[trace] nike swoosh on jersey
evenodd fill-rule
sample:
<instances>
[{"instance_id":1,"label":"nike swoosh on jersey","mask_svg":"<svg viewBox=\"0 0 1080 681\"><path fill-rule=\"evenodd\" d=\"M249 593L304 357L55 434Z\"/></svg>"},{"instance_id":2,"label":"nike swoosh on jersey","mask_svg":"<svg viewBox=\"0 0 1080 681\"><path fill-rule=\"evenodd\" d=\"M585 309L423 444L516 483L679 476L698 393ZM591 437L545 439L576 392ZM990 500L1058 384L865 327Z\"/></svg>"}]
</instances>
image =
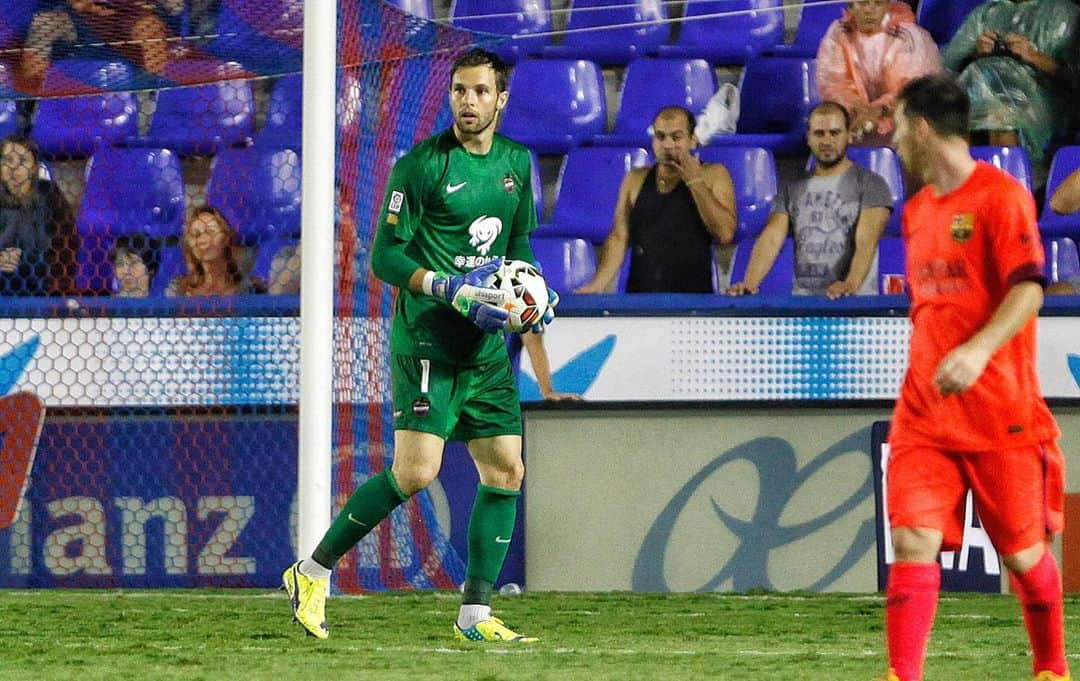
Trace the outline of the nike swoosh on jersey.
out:
<instances>
[{"instance_id":1,"label":"nike swoosh on jersey","mask_svg":"<svg viewBox=\"0 0 1080 681\"><path fill-rule=\"evenodd\" d=\"M458 184L447 184L446 189L446 193L450 194L454 193L466 186L467 182L463 182Z\"/></svg>"}]
</instances>

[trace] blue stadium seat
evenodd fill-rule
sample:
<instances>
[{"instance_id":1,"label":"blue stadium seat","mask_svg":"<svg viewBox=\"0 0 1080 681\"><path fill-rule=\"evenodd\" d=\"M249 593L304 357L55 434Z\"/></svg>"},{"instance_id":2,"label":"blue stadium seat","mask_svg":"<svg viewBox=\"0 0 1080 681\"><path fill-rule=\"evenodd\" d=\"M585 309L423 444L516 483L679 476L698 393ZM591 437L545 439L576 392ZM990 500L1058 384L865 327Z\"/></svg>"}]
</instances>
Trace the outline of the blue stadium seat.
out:
<instances>
[{"instance_id":1,"label":"blue stadium seat","mask_svg":"<svg viewBox=\"0 0 1080 681\"><path fill-rule=\"evenodd\" d=\"M759 294L766 295L791 296L792 292L794 279L794 250L792 238L786 238L782 247L772 267L759 286ZM754 237L740 240L736 247L732 262L730 281L736 283L744 280L746 272L755 241Z\"/></svg>"},{"instance_id":2,"label":"blue stadium seat","mask_svg":"<svg viewBox=\"0 0 1080 681\"><path fill-rule=\"evenodd\" d=\"M985 161L1011 174L1023 184L1028 191L1032 191L1032 173L1029 158L1024 147L983 146L971 146L971 154L973 158Z\"/></svg>"},{"instance_id":3,"label":"blue stadium seat","mask_svg":"<svg viewBox=\"0 0 1080 681\"><path fill-rule=\"evenodd\" d=\"M18 131L19 124L16 100L0 100L0 139Z\"/></svg>"},{"instance_id":4,"label":"blue stadium seat","mask_svg":"<svg viewBox=\"0 0 1080 681\"><path fill-rule=\"evenodd\" d=\"M292 74L281 77L273 87L269 99L265 121L256 138L256 144L268 148L288 148L300 151L302 147L302 74Z\"/></svg>"},{"instance_id":5,"label":"blue stadium seat","mask_svg":"<svg viewBox=\"0 0 1080 681\"><path fill-rule=\"evenodd\" d=\"M777 175L774 157L769 150L757 147L705 147L700 150L700 159L704 162L719 163L725 166L731 176L735 191L738 226L735 237L737 241L759 234L766 223L777 192Z\"/></svg>"},{"instance_id":6,"label":"blue stadium seat","mask_svg":"<svg viewBox=\"0 0 1080 681\"><path fill-rule=\"evenodd\" d=\"M107 255L113 239L123 234L142 233L152 237L179 236L182 232L185 201L183 177L177 155L168 149L104 148L96 151L87 164L86 185L77 219L77 225L82 240L77 281L78 287L98 291L108 289L112 277Z\"/></svg>"},{"instance_id":7,"label":"blue stadium seat","mask_svg":"<svg viewBox=\"0 0 1080 681\"><path fill-rule=\"evenodd\" d=\"M668 41L669 31L666 4L654 0L573 0L566 29L561 45L550 45L544 48L544 57L589 59L605 66L625 65L634 58L652 53Z\"/></svg>"},{"instance_id":8,"label":"blue stadium seat","mask_svg":"<svg viewBox=\"0 0 1080 681\"><path fill-rule=\"evenodd\" d=\"M595 274L597 262L593 245L581 238L547 237L536 236L531 239L532 248L537 261L540 265L548 285L561 294L568 293L590 281Z\"/></svg>"},{"instance_id":9,"label":"blue stadium seat","mask_svg":"<svg viewBox=\"0 0 1080 681\"><path fill-rule=\"evenodd\" d=\"M818 0L811 0L803 3L800 17L794 40L791 44L779 44L769 49L767 53L775 56L798 57L812 58L816 56L820 43L831 23L841 17L845 8L843 4L834 2L823 4Z\"/></svg>"},{"instance_id":10,"label":"blue stadium seat","mask_svg":"<svg viewBox=\"0 0 1080 681\"><path fill-rule=\"evenodd\" d=\"M648 163L648 152L642 148L580 147L570 151L565 158L560 174L559 188L551 223L543 226L535 233L537 237L557 236L582 238L593 243L601 243L609 234L620 185L625 175L634 167L642 167Z\"/></svg>"},{"instance_id":11,"label":"blue stadium seat","mask_svg":"<svg viewBox=\"0 0 1080 681\"><path fill-rule=\"evenodd\" d=\"M216 24L216 36L206 48L207 52L225 61L236 61L253 71L261 73L277 73L300 70L302 66L303 31L302 1L298 0L220 0Z\"/></svg>"},{"instance_id":12,"label":"blue stadium seat","mask_svg":"<svg viewBox=\"0 0 1080 681\"><path fill-rule=\"evenodd\" d=\"M271 283L271 270L274 258L286 247L296 248L300 241L295 237L290 236L286 237L272 237L258 243L251 274L268 285Z\"/></svg>"},{"instance_id":13,"label":"blue stadium seat","mask_svg":"<svg viewBox=\"0 0 1080 681\"><path fill-rule=\"evenodd\" d=\"M300 234L301 164L299 155L293 150L276 150L253 147L244 149L226 149L216 155L207 190L207 202L222 211L245 245L253 245L272 237L296 236Z\"/></svg>"},{"instance_id":14,"label":"blue stadium seat","mask_svg":"<svg viewBox=\"0 0 1080 681\"><path fill-rule=\"evenodd\" d=\"M473 31L516 36L511 40L506 41L495 50L504 60L513 63L526 56L539 55L550 41L552 30L550 6L548 0L454 0L450 12L453 25ZM533 38L529 34L542 34Z\"/></svg>"},{"instance_id":15,"label":"blue stadium seat","mask_svg":"<svg viewBox=\"0 0 1080 681\"><path fill-rule=\"evenodd\" d=\"M183 156L195 154L210 155L224 147L249 142L254 130L254 99L250 80L227 80L210 84L166 89L158 92L155 111L151 122L148 138L150 145L170 148ZM238 64L221 64L219 69L224 76L240 69ZM169 66L181 70L185 65L181 62Z\"/></svg>"},{"instance_id":16,"label":"blue stadium seat","mask_svg":"<svg viewBox=\"0 0 1080 681\"><path fill-rule=\"evenodd\" d=\"M657 112L666 105L681 105L696 114L703 110L717 88L715 73L710 65L703 59L659 59L643 58L632 61L627 67L620 95L619 106L612 134L594 136L593 143L608 146L651 146L651 137L648 131Z\"/></svg>"},{"instance_id":17,"label":"blue stadium seat","mask_svg":"<svg viewBox=\"0 0 1080 681\"><path fill-rule=\"evenodd\" d=\"M847 150L847 156L853 162L880 175L888 184L894 205L887 224L885 234L898 237L901 233L901 215L906 194L905 190L902 166L896 153L891 147L851 146Z\"/></svg>"},{"instance_id":18,"label":"blue stadium seat","mask_svg":"<svg viewBox=\"0 0 1080 681\"><path fill-rule=\"evenodd\" d=\"M938 45L944 45L948 43L971 11L986 0L920 0L916 19L918 24L929 32Z\"/></svg>"},{"instance_id":19,"label":"blue stadium seat","mask_svg":"<svg viewBox=\"0 0 1080 681\"><path fill-rule=\"evenodd\" d=\"M1052 210L1050 206L1050 199L1060 184L1074 171L1080 168L1080 146L1067 146L1059 149L1056 153L1051 165L1046 187L1046 197L1039 220L1040 230L1043 235L1048 237L1069 236L1080 238L1080 213L1061 215Z\"/></svg>"},{"instance_id":20,"label":"blue stadium seat","mask_svg":"<svg viewBox=\"0 0 1080 681\"><path fill-rule=\"evenodd\" d=\"M93 153L97 147L120 143L137 134L137 100L132 92L111 92L103 94L89 94L82 96L39 100L32 133L45 155L56 157L83 157ZM44 88L50 90L70 86L73 80L83 92L99 91L114 86L128 84L131 77L131 67L124 63L95 60L57 60L46 74Z\"/></svg>"},{"instance_id":21,"label":"blue stadium seat","mask_svg":"<svg viewBox=\"0 0 1080 681\"><path fill-rule=\"evenodd\" d=\"M424 19L433 19L435 15L433 9L431 0L387 0L388 3L405 12Z\"/></svg>"},{"instance_id":22,"label":"blue stadium seat","mask_svg":"<svg viewBox=\"0 0 1080 681\"><path fill-rule=\"evenodd\" d=\"M903 238L896 236L885 236L879 241L878 250L878 293L886 294L885 279L886 275L901 275L906 277L906 254Z\"/></svg>"},{"instance_id":23,"label":"blue stadium seat","mask_svg":"<svg viewBox=\"0 0 1080 681\"><path fill-rule=\"evenodd\" d=\"M686 0L677 43L658 47L658 54L665 57L704 58L715 64L744 64L750 58L772 48L783 41L784 25L783 11L779 0Z\"/></svg>"},{"instance_id":24,"label":"blue stadium seat","mask_svg":"<svg viewBox=\"0 0 1080 681\"><path fill-rule=\"evenodd\" d=\"M38 6L38 0L9 0L5 5L4 11L0 16L0 48L16 47L25 37L27 29Z\"/></svg>"},{"instance_id":25,"label":"blue stadium seat","mask_svg":"<svg viewBox=\"0 0 1080 681\"><path fill-rule=\"evenodd\" d=\"M709 142L709 146L759 146L769 148L777 155L791 155L805 151L807 124L810 109L819 99L816 89L814 73L815 59L776 57L755 57L748 62L743 72L740 85L740 113L735 134L714 136Z\"/></svg>"},{"instance_id":26,"label":"blue stadium seat","mask_svg":"<svg viewBox=\"0 0 1080 681\"><path fill-rule=\"evenodd\" d=\"M162 247L159 253L159 263L158 270L150 286L150 296L164 296L171 281L175 278L187 273L187 270L181 245Z\"/></svg>"},{"instance_id":27,"label":"blue stadium seat","mask_svg":"<svg viewBox=\"0 0 1080 681\"><path fill-rule=\"evenodd\" d=\"M1080 258L1075 241L1069 237L1045 238L1043 244L1046 258L1044 270L1048 283L1071 280L1080 277Z\"/></svg>"},{"instance_id":28,"label":"blue stadium seat","mask_svg":"<svg viewBox=\"0 0 1080 681\"><path fill-rule=\"evenodd\" d=\"M542 154L563 154L604 131L607 118L603 77L599 68L594 63L582 60L554 60L524 59L514 68L509 87L512 104L504 113L500 132Z\"/></svg>"}]
</instances>

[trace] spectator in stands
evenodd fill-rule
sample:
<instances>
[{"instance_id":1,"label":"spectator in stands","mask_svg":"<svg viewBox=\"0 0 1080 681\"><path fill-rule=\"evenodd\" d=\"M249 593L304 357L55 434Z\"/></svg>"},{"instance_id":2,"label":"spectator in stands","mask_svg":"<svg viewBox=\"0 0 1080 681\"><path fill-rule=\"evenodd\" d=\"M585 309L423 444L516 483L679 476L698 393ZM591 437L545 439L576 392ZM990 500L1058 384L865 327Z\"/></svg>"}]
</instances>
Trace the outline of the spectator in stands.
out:
<instances>
[{"instance_id":1,"label":"spectator in stands","mask_svg":"<svg viewBox=\"0 0 1080 681\"><path fill-rule=\"evenodd\" d=\"M909 4L884 0L857 0L849 3L842 17L832 23L821 42L817 55L816 80L819 93L824 100L836 101L846 108L852 123L851 133L853 141L879 145L889 144L894 129L893 114L896 95L907 82L922 75L936 73L941 70L941 61L937 46L929 33L915 23L915 16Z\"/></svg>"},{"instance_id":2,"label":"spectator in stands","mask_svg":"<svg viewBox=\"0 0 1080 681\"><path fill-rule=\"evenodd\" d=\"M528 353L530 361L542 398L546 401L582 401L582 397L576 394L559 392L554 389L548 356L543 339L543 333L522 333L520 337L524 348Z\"/></svg>"},{"instance_id":3,"label":"spectator in stands","mask_svg":"<svg viewBox=\"0 0 1080 681\"><path fill-rule=\"evenodd\" d=\"M1059 214L1070 214L1080 211L1080 168L1070 174L1057 188L1050 199L1049 205L1050 209ZM1063 281L1055 282L1047 287L1046 292L1053 294L1075 294L1080 293L1080 277Z\"/></svg>"},{"instance_id":4,"label":"spectator in stands","mask_svg":"<svg viewBox=\"0 0 1080 681\"><path fill-rule=\"evenodd\" d=\"M1072 0L1026 0L1022 2L1003 2L991 0L975 8L961 26L943 53L945 67L959 73L959 81L971 100L970 129L989 132L989 144L1008 146L1023 145L1032 161L1041 162L1048 143L1056 132L1064 132L1076 107L1070 100L1069 74L1064 64L1075 40L1079 9Z\"/></svg>"},{"instance_id":5,"label":"spectator in stands","mask_svg":"<svg viewBox=\"0 0 1080 681\"><path fill-rule=\"evenodd\" d=\"M657 163L650 167L631 170L622 182L613 220L613 228L602 247L597 271L593 279L578 289L578 293L598 293L606 291L619 273L628 247L632 250L627 292L712 292L712 242L728 243L733 239L737 223L733 184L727 169L719 164L702 164L694 153L697 146L694 115L683 107L671 106L661 110L654 119L652 148Z\"/></svg>"},{"instance_id":6,"label":"spectator in stands","mask_svg":"<svg viewBox=\"0 0 1080 681\"><path fill-rule=\"evenodd\" d=\"M188 274L174 278L166 291L166 296L196 296L265 293L267 289L264 283L246 274L237 257L235 242L236 234L222 213L214 207L204 206L197 209L185 225L182 242L182 248L188 269Z\"/></svg>"},{"instance_id":7,"label":"spectator in stands","mask_svg":"<svg viewBox=\"0 0 1080 681\"><path fill-rule=\"evenodd\" d=\"M301 247L298 243L296 246L284 246L274 256L271 263L269 275L269 293L277 295L296 295L300 293L301 258L302 254Z\"/></svg>"},{"instance_id":8,"label":"spectator in stands","mask_svg":"<svg viewBox=\"0 0 1080 681\"><path fill-rule=\"evenodd\" d=\"M147 71L161 74L168 60L168 46L169 24L177 22L184 9L184 0L41 0L29 26L19 72L24 87L32 92L40 87L58 44L64 46L107 43L113 51ZM91 56L100 57L102 48L94 48Z\"/></svg>"},{"instance_id":9,"label":"spectator in stands","mask_svg":"<svg viewBox=\"0 0 1080 681\"><path fill-rule=\"evenodd\" d=\"M729 295L756 294L762 281L772 266L789 232L794 235L795 259L794 294L825 295L832 299L855 294L877 293L877 277L872 275L877 247L892 207L892 197L886 181L877 174L853 164L846 156L851 118L840 103L827 101L815 106L809 117L808 143L816 163L811 176L782 187L774 203L770 218L754 246L744 279L728 288Z\"/></svg>"},{"instance_id":10,"label":"spectator in stands","mask_svg":"<svg viewBox=\"0 0 1080 681\"><path fill-rule=\"evenodd\" d=\"M113 296L118 297L146 297L150 295L150 288L158 269L159 261L159 245L157 241L140 234L118 236L110 251L110 262L112 263L115 282Z\"/></svg>"},{"instance_id":11,"label":"spectator in stands","mask_svg":"<svg viewBox=\"0 0 1080 681\"><path fill-rule=\"evenodd\" d=\"M29 137L14 133L0 142L0 295L67 295L73 293L77 254L80 242L72 209L57 185L49 180L39 179L40 154L37 144Z\"/></svg>"}]
</instances>

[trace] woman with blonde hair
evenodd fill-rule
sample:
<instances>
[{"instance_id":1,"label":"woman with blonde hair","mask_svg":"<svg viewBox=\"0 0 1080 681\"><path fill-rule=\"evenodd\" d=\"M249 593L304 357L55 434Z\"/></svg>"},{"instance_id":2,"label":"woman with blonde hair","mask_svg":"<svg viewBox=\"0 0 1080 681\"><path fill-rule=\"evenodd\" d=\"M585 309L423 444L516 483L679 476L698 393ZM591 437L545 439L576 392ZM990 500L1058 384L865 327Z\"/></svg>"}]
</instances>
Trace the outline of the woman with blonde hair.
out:
<instances>
[{"instance_id":1,"label":"woman with blonde hair","mask_svg":"<svg viewBox=\"0 0 1080 681\"><path fill-rule=\"evenodd\" d=\"M262 281L250 277L241 267L236 254L236 232L219 210L210 206L203 206L196 209L185 225L181 244L188 273L173 279L166 292L166 296L204 296L266 293L266 287Z\"/></svg>"}]
</instances>

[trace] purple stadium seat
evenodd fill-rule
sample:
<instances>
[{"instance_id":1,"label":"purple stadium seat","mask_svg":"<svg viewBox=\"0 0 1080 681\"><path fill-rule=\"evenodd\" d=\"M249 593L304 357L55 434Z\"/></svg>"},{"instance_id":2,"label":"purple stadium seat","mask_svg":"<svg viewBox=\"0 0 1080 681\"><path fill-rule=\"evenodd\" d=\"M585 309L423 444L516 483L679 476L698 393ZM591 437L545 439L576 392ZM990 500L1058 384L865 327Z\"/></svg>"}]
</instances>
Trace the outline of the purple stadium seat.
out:
<instances>
[{"instance_id":1,"label":"purple stadium seat","mask_svg":"<svg viewBox=\"0 0 1080 681\"><path fill-rule=\"evenodd\" d=\"M559 237L538 237L531 238L531 243L534 254L543 271L544 276L549 285L561 294L568 293L590 281L595 274L597 262L593 245L584 239Z\"/></svg>"},{"instance_id":2,"label":"purple stadium seat","mask_svg":"<svg viewBox=\"0 0 1080 681\"><path fill-rule=\"evenodd\" d=\"M1032 191L1032 173L1029 158L1023 147L983 146L971 146L971 154L973 158L985 161L1011 174L1023 184L1028 191Z\"/></svg>"},{"instance_id":3,"label":"purple stadium seat","mask_svg":"<svg viewBox=\"0 0 1080 681\"><path fill-rule=\"evenodd\" d=\"M879 241L878 250L878 293L886 294L885 275L901 275L906 277L906 253L902 237L896 236L885 236Z\"/></svg>"},{"instance_id":4,"label":"purple stadium seat","mask_svg":"<svg viewBox=\"0 0 1080 681\"><path fill-rule=\"evenodd\" d=\"M582 238L593 243L601 243L609 233L620 184L631 168L645 166L648 162L648 152L641 148L580 147L570 151L565 158L559 180L559 189L551 224L542 226L536 233L537 237L557 236Z\"/></svg>"},{"instance_id":5,"label":"purple stadium seat","mask_svg":"<svg viewBox=\"0 0 1080 681\"><path fill-rule=\"evenodd\" d=\"M735 134L714 136L709 142L709 146L758 146L768 148L778 155L800 154L806 147L807 122L810 109L819 99L815 84L813 59L777 57L756 57L747 62L740 82L740 113Z\"/></svg>"},{"instance_id":6,"label":"purple stadium seat","mask_svg":"<svg viewBox=\"0 0 1080 681\"><path fill-rule=\"evenodd\" d=\"M704 162L719 163L725 166L731 176L735 191L738 226L735 237L737 241L759 234L767 221L777 190L777 176L774 157L769 150L755 147L705 147L700 150L700 159Z\"/></svg>"},{"instance_id":7,"label":"purple stadium seat","mask_svg":"<svg viewBox=\"0 0 1080 681\"><path fill-rule=\"evenodd\" d=\"M704 59L661 59L643 58L634 60L628 65L621 90L619 107L613 132L592 138L595 144L610 146L651 146L651 137L648 131L657 112L666 105L681 105L696 114L703 110L717 88L715 73Z\"/></svg>"},{"instance_id":8,"label":"purple stadium seat","mask_svg":"<svg viewBox=\"0 0 1080 681\"><path fill-rule=\"evenodd\" d=\"M515 67L509 85L512 104L505 112L500 130L504 134L541 154L562 154L603 132L607 116L602 72L594 63L581 60L552 60L524 59Z\"/></svg>"},{"instance_id":9,"label":"purple stadium seat","mask_svg":"<svg viewBox=\"0 0 1080 681\"><path fill-rule=\"evenodd\" d=\"M791 296L794 278L794 250L792 238L786 238L784 243L773 265L759 286L759 294L766 295ZM731 283L736 283L744 280L755 241L754 237L738 241L733 258L730 279Z\"/></svg>"},{"instance_id":10,"label":"purple stadium seat","mask_svg":"<svg viewBox=\"0 0 1080 681\"><path fill-rule=\"evenodd\" d=\"M16 47L25 37L27 29L38 6L38 0L9 0L5 5L4 10L0 17L0 48Z\"/></svg>"},{"instance_id":11,"label":"purple stadium seat","mask_svg":"<svg viewBox=\"0 0 1080 681\"><path fill-rule=\"evenodd\" d=\"M514 36L512 40L507 41L494 50L506 61L513 63L526 56L538 55L549 42L552 29L550 8L548 0L454 0L450 12L453 25L473 31ZM542 34L533 38L529 34Z\"/></svg>"},{"instance_id":12,"label":"purple stadium seat","mask_svg":"<svg viewBox=\"0 0 1080 681\"><path fill-rule=\"evenodd\" d=\"M256 144L268 148L290 148L299 151L302 147L302 74L290 74L280 78L274 86L270 94L265 122L256 139Z\"/></svg>"},{"instance_id":13,"label":"purple stadium seat","mask_svg":"<svg viewBox=\"0 0 1080 681\"><path fill-rule=\"evenodd\" d=\"M220 0L217 13L216 36L206 47L206 51L225 61L237 61L255 72L279 73L283 70L299 70L302 63L303 33L303 0Z\"/></svg>"},{"instance_id":14,"label":"purple stadium seat","mask_svg":"<svg viewBox=\"0 0 1080 681\"><path fill-rule=\"evenodd\" d=\"M920 0L917 12L917 23L929 32L939 46L948 43L971 11L986 0Z\"/></svg>"},{"instance_id":15,"label":"purple stadium seat","mask_svg":"<svg viewBox=\"0 0 1080 681\"><path fill-rule=\"evenodd\" d=\"M784 25L783 11L779 0L687 0L676 44L659 46L658 55L666 57L703 58L715 64L744 64L750 58L772 48L783 41Z\"/></svg>"},{"instance_id":16,"label":"purple stadium seat","mask_svg":"<svg viewBox=\"0 0 1080 681\"><path fill-rule=\"evenodd\" d=\"M56 157L81 157L91 154L100 146L108 146L122 142L137 134L137 104L135 96L130 92L110 92L103 94L90 94L83 96L40 100L34 121L33 134L44 154ZM87 93L130 83L131 67L123 63L94 60L57 60L46 74L44 87L47 91L77 82Z\"/></svg>"},{"instance_id":17,"label":"purple stadium seat","mask_svg":"<svg viewBox=\"0 0 1080 681\"><path fill-rule=\"evenodd\" d=\"M1075 241L1068 237L1060 237L1051 239L1044 239L1043 243L1046 258L1044 270L1048 283L1053 283L1061 281L1067 281L1080 277L1080 258Z\"/></svg>"},{"instance_id":18,"label":"purple stadium seat","mask_svg":"<svg viewBox=\"0 0 1080 681\"><path fill-rule=\"evenodd\" d=\"M405 12L424 19L432 19L435 15L433 9L431 0L385 0L390 4Z\"/></svg>"},{"instance_id":19,"label":"purple stadium seat","mask_svg":"<svg viewBox=\"0 0 1080 681\"><path fill-rule=\"evenodd\" d=\"M299 155L293 150L276 150L254 147L243 149L226 149L216 155L207 191L207 202L221 210L246 245L253 245L272 237L294 236L300 234L301 164Z\"/></svg>"},{"instance_id":20,"label":"purple stadium seat","mask_svg":"<svg viewBox=\"0 0 1080 681\"><path fill-rule=\"evenodd\" d=\"M210 84L167 89L158 92L155 110L148 135L149 145L171 148L183 156L194 154L209 155L224 147L249 141L254 129L254 99L250 80L227 80ZM240 69L239 63L226 63L215 68L224 76ZM174 68L181 72L187 65L181 62L170 65L166 72Z\"/></svg>"},{"instance_id":21,"label":"purple stadium seat","mask_svg":"<svg viewBox=\"0 0 1080 681\"><path fill-rule=\"evenodd\" d=\"M157 272L150 286L150 296L164 296L169 284L175 277L186 274L187 270L181 245L162 247L159 254L159 263Z\"/></svg>"},{"instance_id":22,"label":"purple stadium seat","mask_svg":"<svg viewBox=\"0 0 1080 681\"><path fill-rule=\"evenodd\" d=\"M270 283L271 270L274 258L286 247L296 248L299 244L298 238L291 236L287 237L272 237L258 243L251 274L266 283Z\"/></svg>"},{"instance_id":23,"label":"purple stadium seat","mask_svg":"<svg viewBox=\"0 0 1080 681\"><path fill-rule=\"evenodd\" d=\"M182 173L177 155L166 149L126 148L102 148L87 161L86 185L77 219L77 225L82 241L77 282L80 288L95 290L107 290L112 276L107 260L108 250L114 238L123 234L140 233L153 237L179 236L182 232L185 199Z\"/></svg>"},{"instance_id":24,"label":"purple stadium seat","mask_svg":"<svg viewBox=\"0 0 1080 681\"><path fill-rule=\"evenodd\" d=\"M1071 236L1075 238L1080 238L1080 213L1061 215L1052 210L1050 206L1050 199L1060 184L1074 171L1080 168L1080 146L1067 146L1059 149L1056 153L1051 165L1046 187L1046 197L1040 217L1040 232L1046 237Z\"/></svg>"},{"instance_id":25,"label":"purple stadium seat","mask_svg":"<svg viewBox=\"0 0 1080 681\"><path fill-rule=\"evenodd\" d=\"M823 4L818 0L812 0L803 3L800 17L794 40L791 44L779 44L767 50L767 54L778 56L815 58L817 53L819 45L831 23L841 17L845 8L843 4L834 2Z\"/></svg>"},{"instance_id":26,"label":"purple stadium seat","mask_svg":"<svg viewBox=\"0 0 1080 681\"><path fill-rule=\"evenodd\" d=\"M634 58L653 53L668 40L669 30L666 5L656 0L573 0L563 41L560 45L550 45L544 48L544 57L589 59L605 66L624 65Z\"/></svg>"}]
</instances>

